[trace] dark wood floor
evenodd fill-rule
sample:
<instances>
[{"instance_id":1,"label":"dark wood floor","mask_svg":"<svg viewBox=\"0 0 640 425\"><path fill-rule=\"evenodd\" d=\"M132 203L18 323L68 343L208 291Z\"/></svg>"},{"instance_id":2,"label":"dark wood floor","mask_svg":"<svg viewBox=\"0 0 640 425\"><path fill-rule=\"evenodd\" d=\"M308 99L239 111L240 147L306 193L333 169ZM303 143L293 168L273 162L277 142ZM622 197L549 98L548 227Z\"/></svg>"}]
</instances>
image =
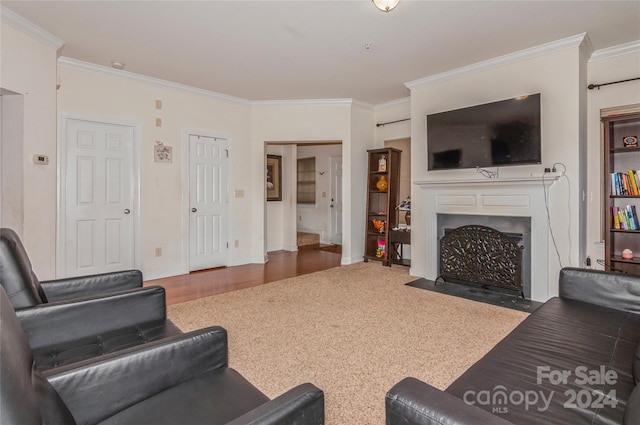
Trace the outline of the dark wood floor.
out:
<instances>
[{"instance_id":1,"label":"dark wood floor","mask_svg":"<svg viewBox=\"0 0 640 425\"><path fill-rule=\"evenodd\" d=\"M268 254L269 261L265 264L253 264L220 268L202 271L166 278L145 281L143 286L160 285L166 289L167 305L183 302L239 289L247 288L287 278L323 270L339 266L341 261L341 254L314 249L295 252L285 251L275 251Z\"/></svg>"}]
</instances>

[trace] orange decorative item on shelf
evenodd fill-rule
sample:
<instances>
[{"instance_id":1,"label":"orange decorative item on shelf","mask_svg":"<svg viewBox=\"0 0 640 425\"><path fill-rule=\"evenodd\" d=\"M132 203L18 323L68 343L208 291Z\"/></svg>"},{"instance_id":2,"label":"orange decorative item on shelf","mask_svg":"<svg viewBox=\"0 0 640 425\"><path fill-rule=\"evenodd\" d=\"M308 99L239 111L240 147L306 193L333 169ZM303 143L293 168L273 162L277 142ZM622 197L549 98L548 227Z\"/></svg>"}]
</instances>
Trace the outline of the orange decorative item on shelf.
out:
<instances>
[{"instance_id":1,"label":"orange decorative item on shelf","mask_svg":"<svg viewBox=\"0 0 640 425\"><path fill-rule=\"evenodd\" d=\"M381 191L386 191L388 187L388 183L385 176L383 175L381 175L376 184L376 188Z\"/></svg>"},{"instance_id":2,"label":"orange decorative item on shelf","mask_svg":"<svg viewBox=\"0 0 640 425\"><path fill-rule=\"evenodd\" d=\"M373 220L374 227L378 233L384 233L385 229L386 222L382 220L376 219Z\"/></svg>"}]
</instances>

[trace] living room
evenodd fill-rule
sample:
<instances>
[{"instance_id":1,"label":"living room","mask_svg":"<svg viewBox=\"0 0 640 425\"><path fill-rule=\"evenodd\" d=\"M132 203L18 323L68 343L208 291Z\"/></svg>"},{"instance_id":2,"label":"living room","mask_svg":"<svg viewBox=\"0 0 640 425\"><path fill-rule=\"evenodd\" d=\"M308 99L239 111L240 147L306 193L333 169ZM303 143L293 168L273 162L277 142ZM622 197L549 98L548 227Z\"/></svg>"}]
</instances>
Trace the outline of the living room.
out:
<instances>
[{"instance_id":1,"label":"living room","mask_svg":"<svg viewBox=\"0 0 640 425\"><path fill-rule=\"evenodd\" d=\"M541 177L544 167L562 162L567 172L549 189L549 208L559 256L550 245L548 275L556 277L561 265L581 266L588 255L595 262L602 258L600 197L600 141L599 118L601 109L638 103L636 82L609 86L600 90L585 90L588 82L615 81L637 74L637 42L592 53L588 34L582 34L407 83L412 96L374 106L355 99L253 102L173 84L57 56L62 41L54 36L39 42L23 31L30 27L18 18L3 27L3 88L18 93L29 93L24 105L24 155L46 154L51 162L46 166L24 165L24 193L36 194L19 199L25 216L20 217L24 238L32 247L34 262L41 275L52 278L61 267L50 253L60 251L56 241L57 181L56 157L61 115L117 117L137 124L141 133L139 168L142 191L138 194L139 224L134 233L138 245L136 263L150 278L185 273L184 222L180 202L166 204L165 199L183 199L183 189L178 183L183 177L181 149L184 128L206 129L230 137L232 164L230 175L233 193L229 240L236 241L228 256L228 266L266 261L265 202L258 171L264 162L265 141L341 140L345 164L343 185L354 189L345 192L343 230L343 265L361 261L363 249L364 197L356 188L364 187L366 161L363 153L389 140L412 137L412 181L484 179L473 170L427 172L424 117L429 113L489 102L524 94L542 93L543 155L541 166L502 167L500 177ZM413 235L425 235L425 190L413 184ZM413 237L411 275L427 276L427 249L424 238ZM159 141L173 146L175 157L172 164L159 164L143 152ZM412 118L408 121L376 128L375 123ZM153 105L161 98L165 108L158 112ZM164 121L161 128L153 124L160 115ZM14 14L4 11L5 23ZM545 291L550 295L557 292L552 286ZM154 255L160 246L163 256Z\"/></svg>"},{"instance_id":2,"label":"living room","mask_svg":"<svg viewBox=\"0 0 640 425\"><path fill-rule=\"evenodd\" d=\"M534 297L539 302L559 294L558 275L564 266L582 267L588 257L593 268L603 268L597 261L603 258L603 208L601 110L640 104L640 82L632 81L589 90L587 84L612 82L637 77L640 73L640 39L594 51L588 33L579 33L519 50L507 51L494 58L406 81L407 96L375 104L352 98L277 100L249 100L61 56L64 41L2 6L2 49L3 141L9 135L24 142L18 150L3 145L2 225L15 228L25 243L37 274L42 280L65 276L64 246L60 238L61 144L65 136L65 119L105 118L134 127L138 186L133 210L136 225L132 233L136 245L134 267L142 270L148 280L189 273L187 211L185 207L186 130L201 131L203 136L224 139L229 151L229 248L225 266L264 263L268 258L269 241L263 172L268 144L308 141L340 141L344 164L343 189L342 265L360 264L363 257L365 220L366 152L391 140L411 138L412 228L410 276L435 279L435 242L430 231L435 215L430 198L439 185L457 182L459 186L489 187L502 193L519 193L528 185L548 203L548 211L536 216L536 233L549 235L538 245ZM425 118L428 114L537 93L541 93L542 164L500 168L498 188L474 169L428 172ZM154 148L162 145L172 147L172 162L154 161ZM549 192L540 192L546 167L559 169L550 175ZM34 155L47 157L48 165L34 164ZM448 211L463 214L470 209L457 206ZM495 208L482 214L503 214L505 209ZM376 123L403 121L378 127Z\"/></svg>"}]
</instances>

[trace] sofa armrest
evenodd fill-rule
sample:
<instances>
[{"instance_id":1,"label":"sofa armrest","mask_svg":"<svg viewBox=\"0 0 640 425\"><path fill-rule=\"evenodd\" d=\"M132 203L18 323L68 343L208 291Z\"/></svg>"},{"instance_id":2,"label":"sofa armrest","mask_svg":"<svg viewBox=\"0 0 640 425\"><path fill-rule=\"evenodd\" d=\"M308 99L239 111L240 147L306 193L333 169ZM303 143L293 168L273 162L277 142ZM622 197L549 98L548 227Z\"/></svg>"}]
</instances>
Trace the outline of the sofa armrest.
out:
<instances>
[{"instance_id":1,"label":"sofa armrest","mask_svg":"<svg viewBox=\"0 0 640 425\"><path fill-rule=\"evenodd\" d=\"M227 331L220 327L211 327L147 343L142 347L135 347L103 356L99 361L89 360L50 370L44 373L46 377L65 403L78 423L97 423L132 405L181 383L221 368L227 367Z\"/></svg>"},{"instance_id":2,"label":"sofa armrest","mask_svg":"<svg viewBox=\"0 0 640 425\"><path fill-rule=\"evenodd\" d=\"M142 287L143 283L142 271L137 270L129 270L124 271L61 279L44 281L40 282L42 288L49 302L62 301L76 298L94 296L131 289Z\"/></svg>"},{"instance_id":3,"label":"sofa armrest","mask_svg":"<svg viewBox=\"0 0 640 425\"><path fill-rule=\"evenodd\" d=\"M78 340L85 337L134 326L143 323L166 319L165 289L160 286L135 289L114 293L109 296L85 298L74 301L43 304L34 307L15 311L19 319L32 349Z\"/></svg>"},{"instance_id":4,"label":"sofa armrest","mask_svg":"<svg viewBox=\"0 0 640 425\"><path fill-rule=\"evenodd\" d=\"M288 424L305 425L324 425L324 392L312 384L306 383L294 388L228 423L227 425L284 425Z\"/></svg>"},{"instance_id":5,"label":"sofa armrest","mask_svg":"<svg viewBox=\"0 0 640 425\"><path fill-rule=\"evenodd\" d=\"M559 284L559 294L561 298L574 300L624 311L635 313L640 313L640 277L616 272L609 272L598 270L574 268L564 268L560 271Z\"/></svg>"},{"instance_id":6,"label":"sofa armrest","mask_svg":"<svg viewBox=\"0 0 640 425\"><path fill-rule=\"evenodd\" d=\"M386 410L386 425L475 425L479 424L488 425L507 425L511 423L482 409L466 403L464 401L414 378L405 378L390 389L386 396L385 404Z\"/></svg>"}]
</instances>

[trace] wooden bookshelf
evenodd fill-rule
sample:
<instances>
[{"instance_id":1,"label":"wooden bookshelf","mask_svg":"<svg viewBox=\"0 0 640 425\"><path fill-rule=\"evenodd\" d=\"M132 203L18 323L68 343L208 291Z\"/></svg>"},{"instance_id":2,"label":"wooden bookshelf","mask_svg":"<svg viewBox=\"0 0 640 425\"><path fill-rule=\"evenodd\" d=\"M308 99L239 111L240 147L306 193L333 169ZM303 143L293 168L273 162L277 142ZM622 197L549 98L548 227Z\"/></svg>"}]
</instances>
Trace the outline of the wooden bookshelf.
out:
<instances>
[{"instance_id":1,"label":"wooden bookshelf","mask_svg":"<svg viewBox=\"0 0 640 425\"><path fill-rule=\"evenodd\" d=\"M601 121L603 133L604 152L603 163L603 187L606 194L604 198L603 214L605 218L604 228L605 254L605 268L609 271L617 271L630 274L640 275L640 226L637 222L637 216L640 212L640 192L637 187L640 181L631 182L637 171L640 176L640 146L625 146L624 139L630 136L640 138L640 113L632 113L605 117ZM623 258L622 253L626 248L633 252L633 258ZM614 217L616 209L626 212ZM625 224L620 223L621 219L625 219ZM626 183L618 183L622 179Z\"/></svg>"}]
</instances>

